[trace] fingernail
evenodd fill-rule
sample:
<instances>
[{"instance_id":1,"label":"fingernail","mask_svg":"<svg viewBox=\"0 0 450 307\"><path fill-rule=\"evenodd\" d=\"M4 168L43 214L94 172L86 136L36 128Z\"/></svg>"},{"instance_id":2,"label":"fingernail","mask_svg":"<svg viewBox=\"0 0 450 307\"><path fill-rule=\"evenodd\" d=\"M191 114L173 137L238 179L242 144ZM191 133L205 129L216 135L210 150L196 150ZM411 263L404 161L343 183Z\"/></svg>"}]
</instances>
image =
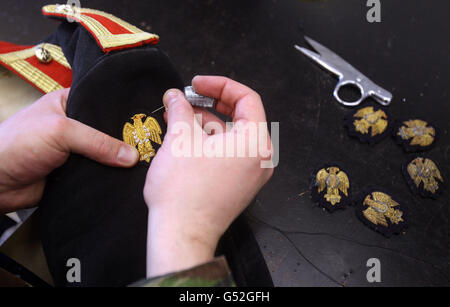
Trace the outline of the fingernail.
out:
<instances>
[{"instance_id":1,"label":"fingernail","mask_svg":"<svg viewBox=\"0 0 450 307\"><path fill-rule=\"evenodd\" d=\"M175 90L169 90L164 96L163 102L166 109L167 110L170 105L177 100L179 95L179 91Z\"/></svg>"},{"instance_id":2,"label":"fingernail","mask_svg":"<svg viewBox=\"0 0 450 307\"><path fill-rule=\"evenodd\" d=\"M197 81L196 80L201 76L198 75L194 77L193 78L191 82L192 86L195 92L195 84Z\"/></svg>"},{"instance_id":3,"label":"fingernail","mask_svg":"<svg viewBox=\"0 0 450 307\"><path fill-rule=\"evenodd\" d=\"M125 165L134 165L138 159L139 155L136 149L135 149L130 146L121 146L118 153L117 158L119 162Z\"/></svg>"}]
</instances>

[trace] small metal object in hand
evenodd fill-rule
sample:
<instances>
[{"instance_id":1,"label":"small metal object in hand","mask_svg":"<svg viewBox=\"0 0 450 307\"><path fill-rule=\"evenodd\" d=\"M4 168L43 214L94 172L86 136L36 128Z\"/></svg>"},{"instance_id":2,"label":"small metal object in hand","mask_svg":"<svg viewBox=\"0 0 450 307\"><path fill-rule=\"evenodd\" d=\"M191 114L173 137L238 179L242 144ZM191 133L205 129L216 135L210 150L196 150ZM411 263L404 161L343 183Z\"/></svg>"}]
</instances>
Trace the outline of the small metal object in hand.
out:
<instances>
[{"instance_id":1,"label":"small metal object in hand","mask_svg":"<svg viewBox=\"0 0 450 307\"><path fill-rule=\"evenodd\" d=\"M187 86L189 87L185 87L184 92L186 98L192 106L196 107L205 108L210 108L214 109L216 107L217 101L216 99L210 97L202 96L196 93L192 86Z\"/></svg>"}]
</instances>

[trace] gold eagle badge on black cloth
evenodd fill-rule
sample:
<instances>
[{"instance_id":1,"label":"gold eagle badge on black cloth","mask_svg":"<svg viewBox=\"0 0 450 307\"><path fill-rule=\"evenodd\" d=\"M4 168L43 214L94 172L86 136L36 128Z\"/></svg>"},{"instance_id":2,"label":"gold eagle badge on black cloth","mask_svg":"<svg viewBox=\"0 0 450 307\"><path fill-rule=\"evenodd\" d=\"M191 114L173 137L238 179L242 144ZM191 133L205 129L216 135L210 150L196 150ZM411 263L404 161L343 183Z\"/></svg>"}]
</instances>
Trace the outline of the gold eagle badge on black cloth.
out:
<instances>
[{"instance_id":1,"label":"gold eagle badge on black cloth","mask_svg":"<svg viewBox=\"0 0 450 307\"><path fill-rule=\"evenodd\" d=\"M140 161L145 161L150 164L151 159L156 155L156 151L152 146L151 142L161 145L162 141L161 137L162 131L160 126L158 122L152 117L148 116L148 117L144 114L135 114L131 119L133 120L133 124L129 123L126 123L123 129L123 138L124 142L138 149L140 156ZM144 118L146 118L144 122L143 121Z\"/></svg>"},{"instance_id":2,"label":"gold eagle badge on black cloth","mask_svg":"<svg viewBox=\"0 0 450 307\"><path fill-rule=\"evenodd\" d=\"M350 136L358 138L362 143L368 143L372 145L378 142L384 138L389 134L391 123L390 116L384 108L377 106L365 106L367 107L362 107L350 112L345 118L345 125L348 129Z\"/></svg>"},{"instance_id":3,"label":"gold eagle badge on black cloth","mask_svg":"<svg viewBox=\"0 0 450 307\"><path fill-rule=\"evenodd\" d=\"M397 143L402 146L406 152L413 152L424 151L429 149L435 144L437 136L437 129L426 121L419 119L409 119L411 120L400 121L396 123L393 131L393 135L395 138Z\"/></svg>"},{"instance_id":4,"label":"gold eagle badge on black cloth","mask_svg":"<svg viewBox=\"0 0 450 307\"><path fill-rule=\"evenodd\" d=\"M436 198L441 192L443 190L444 180L438 167L435 162L430 159L421 157L417 157L412 160L408 163L403 166L403 174L406 181L413 193L420 195L424 197Z\"/></svg>"},{"instance_id":5,"label":"gold eagle badge on black cloth","mask_svg":"<svg viewBox=\"0 0 450 307\"><path fill-rule=\"evenodd\" d=\"M406 209L404 205L402 205L388 193L377 188L373 188L362 194L363 196L358 200L356 213L359 219L366 225L372 229L388 237L393 236L391 235L401 233L406 226Z\"/></svg>"},{"instance_id":6,"label":"gold eagle badge on black cloth","mask_svg":"<svg viewBox=\"0 0 450 307\"><path fill-rule=\"evenodd\" d=\"M350 181L348 175L339 166L333 165L329 165L319 169L315 174L311 186L311 194L313 201L320 203L318 204L331 212L337 209L344 208L349 203L350 195Z\"/></svg>"}]
</instances>

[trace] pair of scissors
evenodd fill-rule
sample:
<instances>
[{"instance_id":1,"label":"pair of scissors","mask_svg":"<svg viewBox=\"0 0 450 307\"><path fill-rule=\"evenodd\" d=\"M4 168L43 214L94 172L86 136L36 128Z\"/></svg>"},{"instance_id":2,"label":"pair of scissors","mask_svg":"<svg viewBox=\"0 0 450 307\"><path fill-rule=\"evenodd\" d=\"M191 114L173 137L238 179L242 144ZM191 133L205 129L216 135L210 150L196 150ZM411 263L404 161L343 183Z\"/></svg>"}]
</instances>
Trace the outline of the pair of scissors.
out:
<instances>
[{"instance_id":1,"label":"pair of scissors","mask_svg":"<svg viewBox=\"0 0 450 307\"><path fill-rule=\"evenodd\" d=\"M377 85L351 65L336 54L327 48L310 38L305 36L306 41L319 53L295 45L295 48L314 61L332 73L338 76L339 81L334 91L334 96L338 102L346 106L356 106L370 96L372 96L379 104L386 106L390 104L393 97L390 92ZM349 86L355 86L359 89L361 97L356 101L353 102L345 101L339 96L339 92L343 86Z\"/></svg>"}]
</instances>

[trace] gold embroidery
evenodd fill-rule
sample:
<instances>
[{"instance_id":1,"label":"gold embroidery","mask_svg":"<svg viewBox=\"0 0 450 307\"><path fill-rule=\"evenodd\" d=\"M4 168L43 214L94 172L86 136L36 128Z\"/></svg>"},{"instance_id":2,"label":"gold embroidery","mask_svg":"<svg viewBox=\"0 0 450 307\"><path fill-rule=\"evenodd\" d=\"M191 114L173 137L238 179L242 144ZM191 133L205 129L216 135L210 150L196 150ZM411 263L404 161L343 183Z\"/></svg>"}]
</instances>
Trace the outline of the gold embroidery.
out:
<instances>
[{"instance_id":1,"label":"gold embroidery","mask_svg":"<svg viewBox=\"0 0 450 307\"><path fill-rule=\"evenodd\" d=\"M44 92L47 93L62 89L64 88L60 84L37 68L26 61L27 59L35 56L35 50L40 47L45 46L45 48L51 55L52 59L69 69L71 68L65 57L61 48L55 45L46 43L20 51L3 54L0 55L0 61L12 68L25 78Z\"/></svg>"},{"instance_id":2,"label":"gold embroidery","mask_svg":"<svg viewBox=\"0 0 450 307\"><path fill-rule=\"evenodd\" d=\"M155 34L145 32L134 26L110 14L101 11L90 9L73 7L73 10L63 10L65 11L57 10L59 5L48 5L43 8L44 13L51 13L63 14L67 17L81 22L92 31L93 35L97 38L103 49L108 49L123 46L135 44L153 39L158 40L159 36ZM130 34L113 34L99 22L93 18L82 14L85 13L99 15L113 21L129 31L133 33Z\"/></svg>"},{"instance_id":3,"label":"gold embroidery","mask_svg":"<svg viewBox=\"0 0 450 307\"><path fill-rule=\"evenodd\" d=\"M3 54L0 55L0 59L7 64L10 65L12 62L25 60L31 57L35 56L35 50L40 47L44 47L48 51L50 52L52 59L56 61L60 64L69 69L71 69L71 67L64 55L63 50L59 46L47 43L41 44L24 50Z\"/></svg>"},{"instance_id":4,"label":"gold embroidery","mask_svg":"<svg viewBox=\"0 0 450 307\"><path fill-rule=\"evenodd\" d=\"M385 132L388 126L387 116L385 112L381 110L375 112L373 107L366 107L359 110L352 116L355 118L361 118L358 120L354 120L355 130L361 133L361 134L365 134L369 133L369 128L371 128L371 136L373 137L381 134Z\"/></svg>"},{"instance_id":5,"label":"gold embroidery","mask_svg":"<svg viewBox=\"0 0 450 307\"><path fill-rule=\"evenodd\" d=\"M432 160L419 157L409 163L407 167L407 171L417 188L419 187L421 182L423 182L424 189L434 194L439 188L439 183L437 179L442 182L444 182L439 170L436 165Z\"/></svg>"},{"instance_id":6,"label":"gold embroidery","mask_svg":"<svg viewBox=\"0 0 450 307\"><path fill-rule=\"evenodd\" d=\"M338 167L329 167L319 171L316 176L316 183L318 186L318 193L321 193L327 187L327 192L324 197L329 202L334 206L336 204L340 202L342 197L340 196L339 191L343 192L348 198L348 191L350 183L348 178L345 172L341 171Z\"/></svg>"},{"instance_id":7,"label":"gold embroidery","mask_svg":"<svg viewBox=\"0 0 450 307\"><path fill-rule=\"evenodd\" d=\"M367 195L362 205L369 207L363 211L364 217L372 223L376 225L381 225L385 227L389 227L387 220L388 218L392 224L398 224L404 221L402 217L404 213L400 210L394 208L400 205L393 200L390 196L384 193L380 192L372 192L371 195Z\"/></svg>"},{"instance_id":8,"label":"gold embroidery","mask_svg":"<svg viewBox=\"0 0 450 307\"><path fill-rule=\"evenodd\" d=\"M162 132L161 128L157 121L152 117L147 117L144 123L141 120L147 116L144 114L137 114L132 117L133 123L126 123L123 129L123 138L126 143L132 146L137 148L140 154L140 161L145 161L149 163L151 159L156 155L156 151L152 146L151 141L158 144L162 144L161 136Z\"/></svg>"},{"instance_id":9,"label":"gold embroidery","mask_svg":"<svg viewBox=\"0 0 450 307\"><path fill-rule=\"evenodd\" d=\"M403 122L403 125L399 129L397 135L400 136L403 140L407 140L411 139L410 144L411 146L418 145L425 147L430 145L433 143L435 135L435 129L432 127L428 127L427 122L420 120L408 120L410 121Z\"/></svg>"}]
</instances>

